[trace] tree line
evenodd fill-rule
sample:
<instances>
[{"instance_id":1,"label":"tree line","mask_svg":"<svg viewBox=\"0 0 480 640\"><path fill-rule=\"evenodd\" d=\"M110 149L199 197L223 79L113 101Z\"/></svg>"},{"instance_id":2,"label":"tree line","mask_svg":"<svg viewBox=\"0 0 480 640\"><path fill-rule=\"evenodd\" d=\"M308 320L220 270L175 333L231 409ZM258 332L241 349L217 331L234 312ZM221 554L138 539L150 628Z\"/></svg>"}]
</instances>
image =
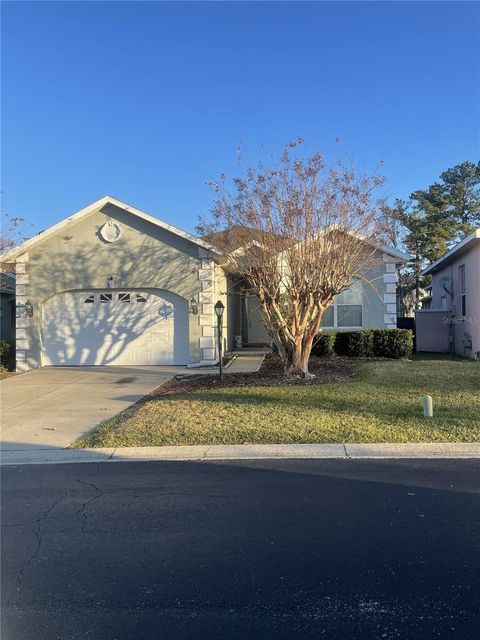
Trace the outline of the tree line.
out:
<instances>
[{"instance_id":1,"label":"tree line","mask_svg":"<svg viewBox=\"0 0 480 640\"><path fill-rule=\"evenodd\" d=\"M393 205L384 204L381 208L382 220L386 242L409 253L412 257L407 267L400 272L399 277L398 289L404 313L419 307L424 287L429 284L428 278L422 277L421 272L426 265L436 260L455 244L480 226L480 163L465 161L443 172L439 180L424 190L414 191L408 200L396 199Z\"/></svg>"}]
</instances>

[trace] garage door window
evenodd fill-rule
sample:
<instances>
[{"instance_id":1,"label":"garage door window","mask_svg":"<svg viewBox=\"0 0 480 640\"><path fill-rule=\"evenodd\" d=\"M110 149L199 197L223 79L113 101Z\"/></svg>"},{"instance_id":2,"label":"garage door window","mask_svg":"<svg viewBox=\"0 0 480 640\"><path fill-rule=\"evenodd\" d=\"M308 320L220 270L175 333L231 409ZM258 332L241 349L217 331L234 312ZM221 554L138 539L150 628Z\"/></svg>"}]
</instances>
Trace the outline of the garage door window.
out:
<instances>
[{"instance_id":1,"label":"garage door window","mask_svg":"<svg viewBox=\"0 0 480 640\"><path fill-rule=\"evenodd\" d=\"M89 295L84 301L85 304L93 304L95 302L95 298L94 295Z\"/></svg>"},{"instance_id":2,"label":"garage door window","mask_svg":"<svg viewBox=\"0 0 480 640\"><path fill-rule=\"evenodd\" d=\"M136 301L139 303L145 303L146 301L146 297L142 294L137 294L136 297Z\"/></svg>"},{"instance_id":3,"label":"garage door window","mask_svg":"<svg viewBox=\"0 0 480 640\"><path fill-rule=\"evenodd\" d=\"M125 303L129 303L130 301L130 293L120 293L118 297L119 301Z\"/></svg>"},{"instance_id":4,"label":"garage door window","mask_svg":"<svg viewBox=\"0 0 480 640\"><path fill-rule=\"evenodd\" d=\"M113 297L114 296L110 293L101 293L100 296L100 302L103 303L108 303L112 301Z\"/></svg>"}]
</instances>

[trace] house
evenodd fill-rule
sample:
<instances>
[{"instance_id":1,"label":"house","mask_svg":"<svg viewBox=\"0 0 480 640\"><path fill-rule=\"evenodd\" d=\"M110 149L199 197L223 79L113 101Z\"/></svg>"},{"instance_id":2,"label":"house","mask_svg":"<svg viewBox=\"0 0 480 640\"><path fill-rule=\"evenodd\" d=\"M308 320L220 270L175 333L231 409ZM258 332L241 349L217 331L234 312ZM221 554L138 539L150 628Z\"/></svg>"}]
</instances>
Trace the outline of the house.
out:
<instances>
[{"instance_id":1,"label":"house","mask_svg":"<svg viewBox=\"0 0 480 640\"><path fill-rule=\"evenodd\" d=\"M432 308L432 285L429 285L424 288L424 291L425 295L420 298L421 309L426 310L428 310Z\"/></svg>"},{"instance_id":2,"label":"house","mask_svg":"<svg viewBox=\"0 0 480 640\"><path fill-rule=\"evenodd\" d=\"M11 341L15 341L15 274L8 270L0 270L0 339Z\"/></svg>"},{"instance_id":3,"label":"house","mask_svg":"<svg viewBox=\"0 0 480 640\"><path fill-rule=\"evenodd\" d=\"M453 247L423 271L423 275L432 275L431 294L424 302L429 305L416 312L416 339L417 351L452 353L471 358L480 358L480 227Z\"/></svg>"},{"instance_id":4,"label":"house","mask_svg":"<svg viewBox=\"0 0 480 640\"><path fill-rule=\"evenodd\" d=\"M106 196L18 246L3 258L16 263L17 291L16 347L18 371L49 365L193 365L213 364L217 359L214 305L219 298L226 307L224 317L224 349L230 350L240 343L244 346L270 343L256 299L246 293L241 280L222 263L220 253L211 243L183 231L112 197ZM395 249L377 247L378 264L368 278L371 284L357 283L337 297L333 306L326 312L324 326L334 328L396 327L396 294L397 266L405 263L409 256Z\"/></svg>"}]
</instances>

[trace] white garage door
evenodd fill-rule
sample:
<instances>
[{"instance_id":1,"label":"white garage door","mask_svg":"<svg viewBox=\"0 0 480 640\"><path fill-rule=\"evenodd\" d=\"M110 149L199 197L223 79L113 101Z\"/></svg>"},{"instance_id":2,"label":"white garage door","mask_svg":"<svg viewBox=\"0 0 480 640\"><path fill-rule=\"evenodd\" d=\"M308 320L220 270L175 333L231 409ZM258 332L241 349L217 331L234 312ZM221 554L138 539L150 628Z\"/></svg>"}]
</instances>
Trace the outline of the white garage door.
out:
<instances>
[{"instance_id":1,"label":"white garage door","mask_svg":"<svg viewBox=\"0 0 480 640\"><path fill-rule=\"evenodd\" d=\"M172 293L163 291L157 293L128 290L118 291L107 290L64 293L53 297L45 304L43 323L43 365L173 365L186 364L188 360L188 308L187 301Z\"/></svg>"}]
</instances>

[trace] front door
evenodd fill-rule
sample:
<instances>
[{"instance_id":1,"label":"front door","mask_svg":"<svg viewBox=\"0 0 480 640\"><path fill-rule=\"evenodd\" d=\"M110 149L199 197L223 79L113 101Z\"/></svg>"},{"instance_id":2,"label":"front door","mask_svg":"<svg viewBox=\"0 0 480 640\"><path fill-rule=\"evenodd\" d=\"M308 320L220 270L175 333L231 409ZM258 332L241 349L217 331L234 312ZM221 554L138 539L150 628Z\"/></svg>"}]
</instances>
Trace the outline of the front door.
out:
<instances>
[{"instance_id":1,"label":"front door","mask_svg":"<svg viewBox=\"0 0 480 640\"><path fill-rule=\"evenodd\" d=\"M265 326L261 310L260 303L257 297L253 295L247 295L245 299L246 307L247 331L249 345L269 344L271 340Z\"/></svg>"}]
</instances>

